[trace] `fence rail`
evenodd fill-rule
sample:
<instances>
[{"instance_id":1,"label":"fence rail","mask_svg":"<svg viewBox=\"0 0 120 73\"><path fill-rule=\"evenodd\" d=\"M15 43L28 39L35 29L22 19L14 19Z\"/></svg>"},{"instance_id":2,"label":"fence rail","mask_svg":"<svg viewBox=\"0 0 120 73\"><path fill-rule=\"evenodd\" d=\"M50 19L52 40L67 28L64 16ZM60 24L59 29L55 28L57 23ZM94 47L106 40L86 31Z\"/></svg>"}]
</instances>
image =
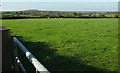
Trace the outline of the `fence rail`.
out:
<instances>
[{"instance_id":1,"label":"fence rail","mask_svg":"<svg viewBox=\"0 0 120 73\"><path fill-rule=\"evenodd\" d=\"M30 53L24 45L15 37L13 37L14 45L15 46L14 51L15 64L15 68L18 72L19 70L18 66L19 67L20 67L23 72L26 73L26 71L19 59L18 56L17 51L17 47L23 52L28 59L34 66L36 70L36 73L42 73L40 72L45 73L50 73L37 59L31 54L33 53Z\"/></svg>"}]
</instances>

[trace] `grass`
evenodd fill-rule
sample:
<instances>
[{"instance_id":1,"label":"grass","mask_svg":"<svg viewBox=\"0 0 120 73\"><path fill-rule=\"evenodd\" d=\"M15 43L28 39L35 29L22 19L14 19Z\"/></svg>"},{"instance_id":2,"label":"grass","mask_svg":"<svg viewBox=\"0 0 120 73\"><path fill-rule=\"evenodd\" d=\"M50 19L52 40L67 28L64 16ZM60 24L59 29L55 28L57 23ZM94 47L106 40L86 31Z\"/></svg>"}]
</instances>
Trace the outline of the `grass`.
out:
<instances>
[{"instance_id":1,"label":"grass","mask_svg":"<svg viewBox=\"0 0 120 73\"><path fill-rule=\"evenodd\" d=\"M98 71L113 71L117 72L118 70L118 22L116 18L102 18L100 19L19 19L3 20L3 26L10 29L10 35L20 36L18 37L17 38L21 40L21 41L46 68L51 71Z\"/></svg>"}]
</instances>

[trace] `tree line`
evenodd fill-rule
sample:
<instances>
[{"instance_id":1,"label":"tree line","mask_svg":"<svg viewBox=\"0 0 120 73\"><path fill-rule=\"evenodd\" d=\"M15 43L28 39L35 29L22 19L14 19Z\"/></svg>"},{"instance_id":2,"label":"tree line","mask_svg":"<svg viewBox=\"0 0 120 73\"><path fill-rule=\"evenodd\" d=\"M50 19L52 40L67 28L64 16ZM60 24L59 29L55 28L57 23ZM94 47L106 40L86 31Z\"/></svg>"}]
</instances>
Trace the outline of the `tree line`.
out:
<instances>
[{"instance_id":1,"label":"tree line","mask_svg":"<svg viewBox=\"0 0 120 73\"><path fill-rule=\"evenodd\" d=\"M32 18L36 17L41 18L118 18L118 13L116 12L109 12L101 13L95 12L97 13L93 12L95 13L89 13L75 12L69 12L55 11L14 11L12 12L2 12L2 16L3 20L5 18Z\"/></svg>"}]
</instances>

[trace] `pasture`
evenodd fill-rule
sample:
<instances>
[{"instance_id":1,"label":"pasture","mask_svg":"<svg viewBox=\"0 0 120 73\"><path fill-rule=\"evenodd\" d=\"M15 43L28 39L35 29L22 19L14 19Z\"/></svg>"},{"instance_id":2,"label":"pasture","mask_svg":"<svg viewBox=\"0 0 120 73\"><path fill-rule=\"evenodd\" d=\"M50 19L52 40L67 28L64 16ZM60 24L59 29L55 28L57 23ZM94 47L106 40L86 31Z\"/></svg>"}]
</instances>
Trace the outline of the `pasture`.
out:
<instances>
[{"instance_id":1,"label":"pasture","mask_svg":"<svg viewBox=\"0 0 120 73\"><path fill-rule=\"evenodd\" d=\"M53 71L95 71L93 70L100 71L118 71L118 19L116 18L109 18L89 19L57 19L53 18L55 19L14 19L2 20L2 26L6 27L6 28L10 29L10 35L13 36L17 36L17 37L28 49L48 70ZM20 58L23 59L24 61L24 58ZM25 65L28 66L30 65Z\"/></svg>"}]
</instances>

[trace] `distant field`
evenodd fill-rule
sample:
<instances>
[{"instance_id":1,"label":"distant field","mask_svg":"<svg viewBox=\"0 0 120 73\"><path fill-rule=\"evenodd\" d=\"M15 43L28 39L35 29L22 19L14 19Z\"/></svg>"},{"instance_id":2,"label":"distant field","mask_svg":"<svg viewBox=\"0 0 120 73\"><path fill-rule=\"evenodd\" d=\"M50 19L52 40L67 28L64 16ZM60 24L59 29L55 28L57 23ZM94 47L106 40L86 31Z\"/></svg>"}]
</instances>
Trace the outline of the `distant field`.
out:
<instances>
[{"instance_id":1,"label":"distant field","mask_svg":"<svg viewBox=\"0 0 120 73\"><path fill-rule=\"evenodd\" d=\"M10 29L11 35L15 35L20 37L17 38L20 39L23 44L28 48L43 65L45 65L46 68L51 71L91 71L95 70L106 71L119 71L117 70L118 66L118 19L114 18L103 18L99 19L19 19L3 20L3 26Z\"/></svg>"}]
</instances>

